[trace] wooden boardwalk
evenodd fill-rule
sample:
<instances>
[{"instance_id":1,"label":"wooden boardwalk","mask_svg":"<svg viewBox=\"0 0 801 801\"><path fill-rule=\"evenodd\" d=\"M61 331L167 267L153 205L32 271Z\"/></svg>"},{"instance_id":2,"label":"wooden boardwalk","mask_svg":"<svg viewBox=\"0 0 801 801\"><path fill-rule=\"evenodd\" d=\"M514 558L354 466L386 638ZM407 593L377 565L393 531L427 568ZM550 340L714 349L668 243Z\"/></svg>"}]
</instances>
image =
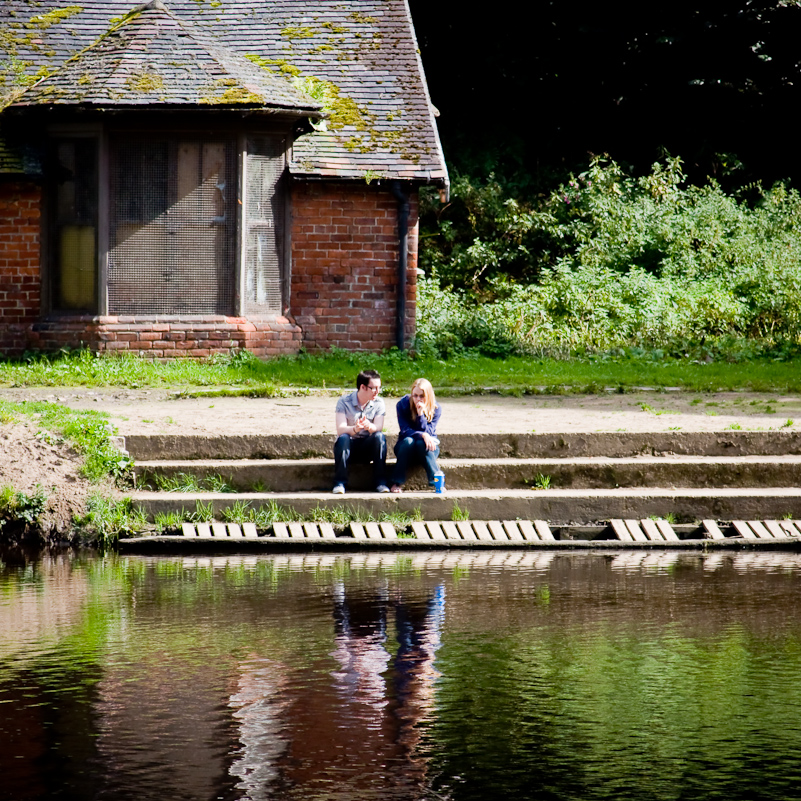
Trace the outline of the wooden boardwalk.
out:
<instances>
[{"instance_id":1,"label":"wooden boardwalk","mask_svg":"<svg viewBox=\"0 0 801 801\"><path fill-rule=\"evenodd\" d=\"M568 544L587 547L664 547L739 543L750 548L771 542L775 545L801 545L801 525L791 520L735 520L728 524L706 519L698 526L677 526L679 533L667 519L642 519L613 519L591 531L586 527L557 527L554 531L546 520L468 520L454 521L432 520L412 522L407 529L399 530L390 522L352 522L340 530L327 522L274 522L269 528L260 530L252 523L209 522L183 523L180 535L138 538L138 542L151 541L211 541L215 543L242 544L257 542L323 544L353 545L357 547L414 545L435 547L441 545L481 548L485 546L528 547L557 547Z\"/></svg>"}]
</instances>

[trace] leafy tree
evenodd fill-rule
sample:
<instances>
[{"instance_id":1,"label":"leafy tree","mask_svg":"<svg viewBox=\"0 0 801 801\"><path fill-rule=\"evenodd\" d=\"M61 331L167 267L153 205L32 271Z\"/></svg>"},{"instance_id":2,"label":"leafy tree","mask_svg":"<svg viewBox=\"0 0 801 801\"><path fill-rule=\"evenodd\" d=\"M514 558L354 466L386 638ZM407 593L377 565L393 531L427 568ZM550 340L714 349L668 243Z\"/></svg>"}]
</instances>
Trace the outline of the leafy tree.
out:
<instances>
[{"instance_id":1,"label":"leafy tree","mask_svg":"<svg viewBox=\"0 0 801 801\"><path fill-rule=\"evenodd\" d=\"M789 0L677 0L671 4L575 3L536 2L515 8L511 14L465 14L462 5L450 0L433 4L410 0L433 100L442 113L439 122L447 158L457 170L483 181L492 170L498 180L516 180L544 192L586 163L588 154L607 153L643 174L662 148L681 156L692 182L703 182L710 174L729 187L759 178L768 183L801 174L797 149L785 133L789 111L801 101L797 49L801 25L801 6ZM468 66L456 72L454 65Z\"/></svg>"}]
</instances>

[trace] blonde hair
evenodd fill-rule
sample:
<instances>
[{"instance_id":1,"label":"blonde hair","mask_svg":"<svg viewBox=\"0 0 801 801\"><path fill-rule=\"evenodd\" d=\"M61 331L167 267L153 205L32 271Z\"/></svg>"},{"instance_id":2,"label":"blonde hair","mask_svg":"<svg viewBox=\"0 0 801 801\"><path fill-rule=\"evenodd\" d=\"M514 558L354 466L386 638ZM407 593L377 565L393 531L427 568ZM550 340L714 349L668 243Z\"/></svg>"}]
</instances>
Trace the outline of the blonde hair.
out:
<instances>
[{"instance_id":1,"label":"blonde hair","mask_svg":"<svg viewBox=\"0 0 801 801\"><path fill-rule=\"evenodd\" d=\"M423 413L426 418L429 422L432 420L437 404L432 384L426 378L419 378L413 384L410 391L410 401L415 389L419 389L423 391L425 401ZM416 419L418 415L417 408L412 401L410 408L412 418Z\"/></svg>"}]
</instances>

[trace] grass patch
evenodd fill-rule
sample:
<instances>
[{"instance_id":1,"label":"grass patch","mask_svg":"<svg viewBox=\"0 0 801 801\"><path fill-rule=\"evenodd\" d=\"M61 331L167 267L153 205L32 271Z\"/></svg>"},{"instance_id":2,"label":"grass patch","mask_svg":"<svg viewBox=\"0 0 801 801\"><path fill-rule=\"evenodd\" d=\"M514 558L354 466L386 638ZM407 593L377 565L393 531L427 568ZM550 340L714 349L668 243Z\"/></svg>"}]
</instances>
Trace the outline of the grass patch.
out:
<instances>
[{"instance_id":1,"label":"grass patch","mask_svg":"<svg viewBox=\"0 0 801 801\"><path fill-rule=\"evenodd\" d=\"M102 546L107 546L122 537L135 536L149 527L145 513L139 508L134 506L130 498L115 499L96 492L88 498L86 514L76 518L75 523L85 538L96 541Z\"/></svg>"},{"instance_id":2,"label":"grass patch","mask_svg":"<svg viewBox=\"0 0 801 801\"><path fill-rule=\"evenodd\" d=\"M126 485L130 480L132 460L111 444L108 437L116 432L106 414L90 410L74 410L56 403L27 401L23 402L12 402L0 401L0 414L6 421L17 420L24 416L30 418L39 428L34 436L51 444L66 441L79 452L84 459L82 474L91 481L98 481L110 475L120 485Z\"/></svg>"},{"instance_id":3,"label":"grass patch","mask_svg":"<svg viewBox=\"0 0 801 801\"><path fill-rule=\"evenodd\" d=\"M222 511L221 516L223 521L233 523L242 524L250 522L255 522L252 518L250 506L249 502L241 500L237 500L231 507L228 507Z\"/></svg>"},{"instance_id":4,"label":"grass patch","mask_svg":"<svg viewBox=\"0 0 801 801\"><path fill-rule=\"evenodd\" d=\"M258 529L266 529L276 522L304 522L329 523L342 530L352 522L389 522L399 531L407 529L413 522L422 520L422 513L419 507L409 513L398 511L383 513L377 516L362 507L340 506L327 507L319 505L310 510L307 514L302 514L290 506L282 506L273 500L254 509L248 501L238 500L233 505L222 510L219 516L223 521L237 523L254 523ZM182 516L168 519L173 528L179 528L181 522L211 522L214 518L211 504L205 505L197 501L197 510L193 512L183 512ZM165 517L164 526L168 522Z\"/></svg>"},{"instance_id":5,"label":"grass patch","mask_svg":"<svg viewBox=\"0 0 801 801\"><path fill-rule=\"evenodd\" d=\"M196 510L188 515L188 522L210 522L214 521L214 510L211 502L205 504L201 501L196 501Z\"/></svg>"},{"instance_id":6,"label":"grass patch","mask_svg":"<svg viewBox=\"0 0 801 801\"><path fill-rule=\"evenodd\" d=\"M188 522L188 516L184 509L179 512L172 511L164 513L158 512L154 517L154 523L157 534L173 533L181 529L182 523Z\"/></svg>"},{"instance_id":7,"label":"grass patch","mask_svg":"<svg viewBox=\"0 0 801 801\"><path fill-rule=\"evenodd\" d=\"M533 489L538 490L546 490L551 488L551 476L540 473L537 473L532 480L526 480L525 483Z\"/></svg>"},{"instance_id":8,"label":"grass patch","mask_svg":"<svg viewBox=\"0 0 801 801\"><path fill-rule=\"evenodd\" d=\"M233 356L215 356L206 360L174 359L163 364L131 355L98 355L85 350L13 361L0 361L0 385L15 387L62 386L154 388L175 389L177 396L247 396L273 397L328 390L334 393L351 388L358 371L367 367L380 371L387 396L403 394L420 375L430 378L440 396L497 393L509 395L620 392L644 388L677 387L687 391L716 391L801 392L801 352L776 354L768 350L745 351L734 343L730 351L722 349L711 354L688 348L685 354L669 354L657 349L620 348L604 353L491 357L468 353L441 359L391 351L382 354L350 353L338 349L322 355L305 354L262 361L246 351ZM14 412L0 409L0 418Z\"/></svg>"},{"instance_id":9,"label":"grass patch","mask_svg":"<svg viewBox=\"0 0 801 801\"><path fill-rule=\"evenodd\" d=\"M212 475L200 478L192 474L182 472L174 475L166 476L156 474L150 475L144 488L158 491L178 493L212 492L217 493L235 493L234 487L220 475Z\"/></svg>"}]
</instances>

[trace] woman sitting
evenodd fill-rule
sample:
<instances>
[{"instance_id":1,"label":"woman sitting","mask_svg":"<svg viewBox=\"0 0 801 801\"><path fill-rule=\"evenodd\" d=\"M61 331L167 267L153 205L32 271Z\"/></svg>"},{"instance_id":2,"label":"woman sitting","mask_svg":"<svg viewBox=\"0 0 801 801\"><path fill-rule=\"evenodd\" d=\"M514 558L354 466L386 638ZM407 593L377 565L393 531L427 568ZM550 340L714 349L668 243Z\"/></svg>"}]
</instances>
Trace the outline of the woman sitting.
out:
<instances>
[{"instance_id":1,"label":"woman sitting","mask_svg":"<svg viewBox=\"0 0 801 801\"><path fill-rule=\"evenodd\" d=\"M394 449L397 459L392 479L391 492L400 493L406 480L407 467L412 462L422 462L426 471L429 485L434 486L435 476L439 469L436 461L439 454L439 441L436 436L436 428L442 409L437 403L432 385L427 379L421 378L415 381L410 392L398 401L396 408L400 434Z\"/></svg>"}]
</instances>

